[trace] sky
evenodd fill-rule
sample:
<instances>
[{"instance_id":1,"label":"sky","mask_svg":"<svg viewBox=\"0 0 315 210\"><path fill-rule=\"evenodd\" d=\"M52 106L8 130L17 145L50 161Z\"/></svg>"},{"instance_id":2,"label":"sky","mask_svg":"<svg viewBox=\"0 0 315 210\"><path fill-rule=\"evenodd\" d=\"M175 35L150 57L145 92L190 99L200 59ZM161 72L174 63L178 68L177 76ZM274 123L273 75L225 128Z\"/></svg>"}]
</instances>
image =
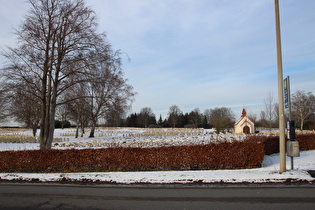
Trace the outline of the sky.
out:
<instances>
[{"instance_id":1,"label":"sky","mask_svg":"<svg viewBox=\"0 0 315 210\"><path fill-rule=\"evenodd\" d=\"M86 4L94 10L98 18L99 31L107 33L107 41L112 44L113 49L122 51L123 64L122 68L129 83L137 93L130 112L138 112L145 107L150 107L156 116L166 118L170 106L176 105L185 113L199 108L202 113L207 109L222 107L231 108L237 118L241 116L242 109L246 108L248 114L256 114L258 118L268 94L272 93L277 101L278 95L278 83L274 4L273 0L127 0L85 0ZM300 89L315 94L314 80L315 76L315 0L279 0L280 10L283 69L283 77L290 76L291 84L291 94ZM16 38L13 33L13 28L17 28L30 7L26 0L0 0L0 49L10 46L15 46ZM4 64L4 59L0 57L0 66Z\"/></svg>"}]
</instances>

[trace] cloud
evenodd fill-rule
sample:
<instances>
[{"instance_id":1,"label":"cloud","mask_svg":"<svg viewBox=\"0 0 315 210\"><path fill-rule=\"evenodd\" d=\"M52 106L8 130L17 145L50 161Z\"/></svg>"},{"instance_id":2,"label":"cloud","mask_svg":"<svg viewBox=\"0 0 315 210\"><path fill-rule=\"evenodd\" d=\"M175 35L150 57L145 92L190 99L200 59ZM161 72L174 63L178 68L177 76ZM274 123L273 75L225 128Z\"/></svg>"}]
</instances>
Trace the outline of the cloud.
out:
<instances>
[{"instance_id":1,"label":"cloud","mask_svg":"<svg viewBox=\"0 0 315 210\"><path fill-rule=\"evenodd\" d=\"M270 90L277 91L277 76L273 4L269 2L238 1L194 1L196 4L191 1L161 1L153 6L152 1L140 2L140 6L137 4L133 5L132 13L127 13L128 25L118 24L119 28L115 28L122 36L127 33L126 39L119 39L130 50L131 63L126 66L127 75L139 93L134 107L149 106L165 112L170 105L177 104L188 109L195 107L228 106L242 106L239 104L256 104L263 103L263 98ZM135 30L130 29L131 25Z\"/></svg>"},{"instance_id":2,"label":"cloud","mask_svg":"<svg viewBox=\"0 0 315 210\"><path fill-rule=\"evenodd\" d=\"M142 107L151 107L158 117L160 113L165 117L170 106L176 104L184 111L188 112L198 107L202 111L207 108L222 107L234 107L236 114L244 105L258 114L263 102L269 91L277 93L277 74L274 8L274 1L260 1L244 0L240 1L222 0L121 0L117 1L109 0L86 0L87 4L97 13L100 31L106 31L108 40L112 45L114 49L120 49L130 57L130 63L125 58L123 67L126 77L138 93L133 104L133 112L139 112ZM313 37L315 33L315 1L311 0L295 1L289 0L280 2L283 62L283 74L291 76L293 90L301 89L314 92L313 78L315 78L315 41ZM7 24L16 23L15 17L10 15L1 8L11 12L16 7L6 2L7 7L0 7L1 19L8 23L0 22L7 33ZM1 32L0 41L2 46L11 38ZM20 4L18 14L27 13L27 8L24 4Z\"/></svg>"}]
</instances>

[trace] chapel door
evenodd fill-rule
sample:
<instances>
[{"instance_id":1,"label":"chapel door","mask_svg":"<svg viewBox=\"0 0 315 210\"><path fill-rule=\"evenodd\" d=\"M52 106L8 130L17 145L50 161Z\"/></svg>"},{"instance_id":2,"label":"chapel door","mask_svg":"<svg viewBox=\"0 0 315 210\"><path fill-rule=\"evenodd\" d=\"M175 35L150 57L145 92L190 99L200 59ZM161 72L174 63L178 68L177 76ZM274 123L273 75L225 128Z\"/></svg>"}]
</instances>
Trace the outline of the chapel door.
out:
<instances>
[{"instance_id":1,"label":"chapel door","mask_svg":"<svg viewBox=\"0 0 315 210\"><path fill-rule=\"evenodd\" d=\"M250 134L250 130L249 126L244 126L243 131L244 134Z\"/></svg>"}]
</instances>

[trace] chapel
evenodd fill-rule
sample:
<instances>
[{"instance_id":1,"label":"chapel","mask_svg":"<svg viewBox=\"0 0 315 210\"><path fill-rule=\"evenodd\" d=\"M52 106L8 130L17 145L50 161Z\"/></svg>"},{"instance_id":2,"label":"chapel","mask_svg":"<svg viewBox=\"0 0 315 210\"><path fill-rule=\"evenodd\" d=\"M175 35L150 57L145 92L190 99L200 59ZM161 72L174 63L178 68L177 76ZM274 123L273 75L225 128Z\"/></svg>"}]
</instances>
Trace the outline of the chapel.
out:
<instances>
[{"instance_id":1,"label":"chapel","mask_svg":"<svg viewBox=\"0 0 315 210\"><path fill-rule=\"evenodd\" d=\"M241 117L240 118L235 124L234 126L234 130L235 134L251 134L255 133L254 122L248 118L248 116L246 114L246 110L243 108Z\"/></svg>"}]
</instances>

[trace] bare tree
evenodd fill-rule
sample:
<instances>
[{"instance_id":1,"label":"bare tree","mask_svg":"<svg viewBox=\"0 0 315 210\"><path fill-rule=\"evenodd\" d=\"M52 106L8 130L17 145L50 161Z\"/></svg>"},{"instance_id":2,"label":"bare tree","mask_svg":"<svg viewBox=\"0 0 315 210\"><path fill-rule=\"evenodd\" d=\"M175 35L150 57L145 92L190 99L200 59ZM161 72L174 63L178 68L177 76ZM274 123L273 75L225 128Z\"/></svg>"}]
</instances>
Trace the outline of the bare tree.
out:
<instances>
[{"instance_id":1,"label":"bare tree","mask_svg":"<svg viewBox=\"0 0 315 210\"><path fill-rule=\"evenodd\" d=\"M39 127L40 119L40 102L39 98L36 97L36 94L29 86L21 84L19 84L15 86L13 90L8 90L8 94L11 94L10 99L11 97L11 106L10 110L11 114L15 119L18 122L23 123L25 124L27 128L31 128L33 132L33 135L36 136L38 125Z\"/></svg>"},{"instance_id":2,"label":"bare tree","mask_svg":"<svg viewBox=\"0 0 315 210\"><path fill-rule=\"evenodd\" d=\"M169 108L168 117L169 123L170 123L173 128L174 128L178 125L179 117L182 113L182 112L178 106L177 105L173 105Z\"/></svg>"},{"instance_id":3,"label":"bare tree","mask_svg":"<svg viewBox=\"0 0 315 210\"><path fill-rule=\"evenodd\" d=\"M93 66L93 76L87 84L87 88L88 100L90 109L91 125L90 137L94 137L95 127L97 126L98 120L102 117L106 117L110 112L113 116L113 111L120 112L122 115L124 110L129 108L134 96L133 87L127 84L127 80L123 78L123 74L120 67L121 63L120 58L115 54L108 58L107 62L99 62L98 65Z\"/></svg>"},{"instance_id":4,"label":"bare tree","mask_svg":"<svg viewBox=\"0 0 315 210\"><path fill-rule=\"evenodd\" d=\"M257 118L256 114L250 113L246 115L249 117L247 118L252 119L250 120L256 124L257 120Z\"/></svg>"},{"instance_id":5,"label":"bare tree","mask_svg":"<svg viewBox=\"0 0 315 210\"><path fill-rule=\"evenodd\" d=\"M151 108L147 107L143 108L142 108L139 115L138 116L139 124L144 127L147 128L152 120L150 119L155 118L155 116Z\"/></svg>"},{"instance_id":6,"label":"bare tree","mask_svg":"<svg viewBox=\"0 0 315 210\"><path fill-rule=\"evenodd\" d=\"M84 83L78 83L70 88L65 94L64 98L71 98L75 95L77 97L73 100L66 103L67 110L69 114L69 118L73 121L74 121L76 125L76 129L75 138L78 138L79 134L79 127L81 130L81 138L85 132L85 128L88 126L88 122L90 118L89 113L90 115L90 110L88 104L88 102L86 96L88 94L84 93L86 92L85 88Z\"/></svg>"},{"instance_id":7,"label":"bare tree","mask_svg":"<svg viewBox=\"0 0 315 210\"><path fill-rule=\"evenodd\" d=\"M279 104L278 103L274 103L274 112L275 116L274 125L279 125Z\"/></svg>"},{"instance_id":8,"label":"bare tree","mask_svg":"<svg viewBox=\"0 0 315 210\"><path fill-rule=\"evenodd\" d=\"M61 125L61 128L64 129L64 127L67 123L69 116L69 110L68 112L66 104L62 104L57 107L56 114L56 118L60 121Z\"/></svg>"},{"instance_id":9,"label":"bare tree","mask_svg":"<svg viewBox=\"0 0 315 210\"><path fill-rule=\"evenodd\" d=\"M217 132L223 131L227 129L233 128L235 117L231 109L224 107L219 108L211 109L210 120L211 124L216 128Z\"/></svg>"},{"instance_id":10,"label":"bare tree","mask_svg":"<svg viewBox=\"0 0 315 210\"><path fill-rule=\"evenodd\" d=\"M125 116L127 112L130 108L130 104L129 102L128 104L128 99L130 103L132 101L132 100L131 96L128 96L128 98L126 94L124 97L117 95L111 100L111 104L107 107L106 112L104 118L106 122L106 125L110 126L114 126L117 127L121 125Z\"/></svg>"},{"instance_id":11,"label":"bare tree","mask_svg":"<svg viewBox=\"0 0 315 210\"><path fill-rule=\"evenodd\" d=\"M275 119L276 113L275 106L276 108L274 96L271 92L269 92L267 97L264 100L264 108L265 118L268 123L269 130L271 131L273 124L273 123Z\"/></svg>"},{"instance_id":12,"label":"bare tree","mask_svg":"<svg viewBox=\"0 0 315 210\"><path fill-rule=\"evenodd\" d=\"M17 81L23 81L37 90L37 97L40 98L41 105L40 138L40 149L50 149L53 138L56 109L59 96L71 86L81 81L81 75L87 74L89 69L85 67L91 60L91 56L96 53L106 55L110 46L105 43L105 35L97 33L97 24L95 18L94 12L85 5L83 0L29 0L31 8L20 28L16 32L19 41L17 48L8 48L8 51L4 54L11 64L5 68L6 72L6 79L13 84Z\"/></svg>"},{"instance_id":13,"label":"bare tree","mask_svg":"<svg viewBox=\"0 0 315 210\"><path fill-rule=\"evenodd\" d=\"M207 121L207 125L208 124L212 123L210 121L211 113L211 109L207 109L204 111L204 115Z\"/></svg>"},{"instance_id":14,"label":"bare tree","mask_svg":"<svg viewBox=\"0 0 315 210\"><path fill-rule=\"evenodd\" d=\"M118 127L122 124L124 116L125 116L126 112L126 111L123 106L122 107L119 101L117 101L117 103L115 102L111 105L113 106L108 107L106 113L104 114L104 118L107 126L114 127Z\"/></svg>"},{"instance_id":15,"label":"bare tree","mask_svg":"<svg viewBox=\"0 0 315 210\"><path fill-rule=\"evenodd\" d=\"M5 90L1 88L0 91L0 122L1 122L5 121L9 114L9 99L6 93L6 90Z\"/></svg>"},{"instance_id":16,"label":"bare tree","mask_svg":"<svg viewBox=\"0 0 315 210\"><path fill-rule=\"evenodd\" d=\"M299 91L299 90L292 94L292 99L291 101L293 117L298 119L298 120L300 123L300 129L303 130L303 126L305 121L311 114L315 112L315 97L311 92Z\"/></svg>"},{"instance_id":17,"label":"bare tree","mask_svg":"<svg viewBox=\"0 0 315 210\"><path fill-rule=\"evenodd\" d=\"M260 114L260 118L259 123L260 121L260 126L265 127L269 126L268 125L267 119L265 111L262 110Z\"/></svg>"}]
</instances>

